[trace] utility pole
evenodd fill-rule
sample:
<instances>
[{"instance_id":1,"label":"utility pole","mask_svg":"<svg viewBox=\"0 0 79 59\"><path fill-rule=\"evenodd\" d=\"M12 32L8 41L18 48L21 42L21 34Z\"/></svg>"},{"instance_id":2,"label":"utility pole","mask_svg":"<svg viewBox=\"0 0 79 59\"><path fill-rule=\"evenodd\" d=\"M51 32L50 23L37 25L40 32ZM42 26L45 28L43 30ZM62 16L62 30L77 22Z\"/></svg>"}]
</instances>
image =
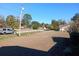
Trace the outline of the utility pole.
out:
<instances>
[{"instance_id":1,"label":"utility pole","mask_svg":"<svg viewBox=\"0 0 79 59\"><path fill-rule=\"evenodd\" d=\"M23 17L23 12L24 8L22 6L20 15L19 26L19 36L21 36L21 21Z\"/></svg>"}]
</instances>

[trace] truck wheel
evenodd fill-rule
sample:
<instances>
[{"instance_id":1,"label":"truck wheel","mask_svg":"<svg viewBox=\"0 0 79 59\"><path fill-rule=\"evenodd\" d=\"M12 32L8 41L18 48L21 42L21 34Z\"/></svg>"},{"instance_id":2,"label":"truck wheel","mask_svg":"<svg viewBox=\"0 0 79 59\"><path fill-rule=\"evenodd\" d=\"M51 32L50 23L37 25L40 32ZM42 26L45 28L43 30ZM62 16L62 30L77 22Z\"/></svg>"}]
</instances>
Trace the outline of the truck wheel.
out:
<instances>
[{"instance_id":1,"label":"truck wheel","mask_svg":"<svg viewBox=\"0 0 79 59\"><path fill-rule=\"evenodd\" d=\"M3 33L6 34L6 32Z\"/></svg>"}]
</instances>

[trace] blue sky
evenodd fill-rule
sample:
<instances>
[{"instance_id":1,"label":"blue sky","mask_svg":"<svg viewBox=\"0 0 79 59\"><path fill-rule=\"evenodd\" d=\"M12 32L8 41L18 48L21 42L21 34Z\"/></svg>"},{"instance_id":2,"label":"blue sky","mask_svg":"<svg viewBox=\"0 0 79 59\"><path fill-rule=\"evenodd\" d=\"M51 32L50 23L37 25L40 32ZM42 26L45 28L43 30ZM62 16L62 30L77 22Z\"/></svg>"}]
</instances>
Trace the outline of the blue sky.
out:
<instances>
[{"instance_id":1,"label":"blue sky","mask_svg":"<svg viewBox=\"0 0 79 59\"><path fill-rule=\"evenodd\" d=\"M26 13L31 14L31 15L33 19L33 21L39 21L40 23L44 22L45 23L51 23L51 20L54 19L59 20L57 19L62 19L67 21L67 22L77 13L79 13L79 4L77 3L62 3L64 4L60 3L3 3L5 4L1 3L0 4L0 15L2 15L6 17L7 15L11 15L18 16L20 15L21 7L22 6L25 8L23 12L24 13Z\"/></svg>"}]
</instances>

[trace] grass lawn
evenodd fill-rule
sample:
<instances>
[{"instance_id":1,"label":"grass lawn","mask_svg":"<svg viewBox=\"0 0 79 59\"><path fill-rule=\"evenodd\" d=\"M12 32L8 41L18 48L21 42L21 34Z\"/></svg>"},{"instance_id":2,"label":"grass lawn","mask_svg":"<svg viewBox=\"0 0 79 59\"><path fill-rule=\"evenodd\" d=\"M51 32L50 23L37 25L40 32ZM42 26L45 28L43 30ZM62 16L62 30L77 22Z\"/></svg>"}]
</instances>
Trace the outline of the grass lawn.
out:
<instances>
[{"instance_id":1,"label":"grass lawn","mask_svg":"<svg viewBox=\"0 0 79 59\"><path fill-rule=\"evenodd\" d=\"M16 35L11 34L7 34L5 35L0 35L0 41L9 40L13 38L14 37L16 37Z\"/></svg>"},{"instance_id":2,"label":"grass lawn","mask_svg":"<svg viewBox=\"0 0 79 59\"><path fill-rule=\"evenodd\" d=\"M13 39L20 36L17 35L19 34L3 34L5 35L0 35L0 41L12 40ZM25 36L32 35L30 34L39 33L37 32L28 32L26 33L21 33L21 36L19 37Z\"/></svg>"}]
</instances>

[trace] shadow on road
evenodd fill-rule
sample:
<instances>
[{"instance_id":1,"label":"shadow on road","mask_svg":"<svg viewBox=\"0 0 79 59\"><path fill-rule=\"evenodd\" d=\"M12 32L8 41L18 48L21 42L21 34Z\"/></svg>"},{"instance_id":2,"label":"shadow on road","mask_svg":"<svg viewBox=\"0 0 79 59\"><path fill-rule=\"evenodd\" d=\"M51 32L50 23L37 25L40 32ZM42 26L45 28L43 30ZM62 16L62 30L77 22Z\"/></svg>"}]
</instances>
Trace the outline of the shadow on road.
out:
<instances>
[{"instance_id":1,"label":"shadow on road","mask_svg":"<svg viewBox=\"0 0 79 59\"><path fill-rule=\"evenodd\" d=\"M44 51L34 49L21 47L19 46L9 46L1 47L0 50L0 56L68 56L72 55L71 49L69 48L71 44L69 38L59 37L52 37L52 40L56 42L56 44L52 47L50 48L52 49L48 49L50 50L46 52Z\"/></svg>"},{"instance_id":2,"label":"shadow on road","mask_svg":"<svg viewBox=\"0 0 79 59\"><path fill-rule=\"evenodd\" d=\"M67 56L72 54L70 50L72 49L69 48L71 44L69 38L59 37L52 37L52 39L55 40L53 41L57 43L48 51L48 55L55 56Z\"/></svg>"},{"instance_id":3,"label":"shadow on road","mask_svg":"<svg viewBox=\"0 0 79 59\"><path fill-rule=\"evenodd\" d=\"M27 48L22 47L18 46L7 46L5 47L1 47L0 50L0 56L41 56L46 55L46 52L38 50Z\"/></svg>"}]
</instances>

